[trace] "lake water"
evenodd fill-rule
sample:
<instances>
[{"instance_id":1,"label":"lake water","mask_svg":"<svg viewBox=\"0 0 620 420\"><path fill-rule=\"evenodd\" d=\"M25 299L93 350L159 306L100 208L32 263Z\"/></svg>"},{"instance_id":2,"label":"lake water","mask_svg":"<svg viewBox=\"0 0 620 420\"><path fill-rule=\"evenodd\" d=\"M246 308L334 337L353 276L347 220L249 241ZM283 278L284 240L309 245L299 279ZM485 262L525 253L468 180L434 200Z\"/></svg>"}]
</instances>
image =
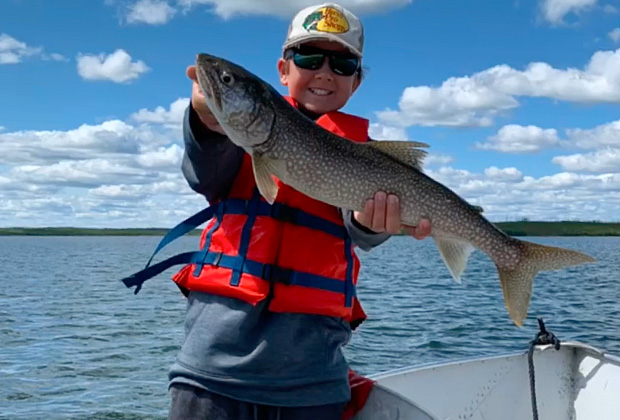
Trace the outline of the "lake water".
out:
<instances>
[{"instance_id":1,"label":"lake water","mask_svg":"<svg viewBox=\"0 0 620 420\"><path fill-rule=\"evenodd\" d=\"M111 419L166 419L168 405L167 374L182 340L185 300L169 278L175 268L147 282L137 297L118 280L142 267L161 238L155 237L0 237L0 382L0 420ZM508 352L524 352L537 331L536 317L543 317L549 329L562 340L579 340L620 355L620 238L528 238L533 241L585 251L597 258L599 263L539 274L536 278L529 319L521 329L514 326L507 315L494 265L479 250L473 254L461 284L452 281L431 240L418 241L405 237L395 237L370 253L358 251L363 263L359 293L369 318L358 330L346 351L352 367L365 374L407 366ZM193 249L199 238L187 237L176 242L158 260L174 253Z\"/></svg>"}]
</instances>

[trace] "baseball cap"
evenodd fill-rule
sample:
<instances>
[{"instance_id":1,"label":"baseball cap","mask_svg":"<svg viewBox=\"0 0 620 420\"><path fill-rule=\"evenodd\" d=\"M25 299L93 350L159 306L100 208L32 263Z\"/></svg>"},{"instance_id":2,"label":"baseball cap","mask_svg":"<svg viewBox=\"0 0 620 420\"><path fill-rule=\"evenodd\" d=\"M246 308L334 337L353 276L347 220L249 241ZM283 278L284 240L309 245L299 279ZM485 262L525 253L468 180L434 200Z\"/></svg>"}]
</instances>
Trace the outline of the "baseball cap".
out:
<instances>
[{"instance_id":1,"label":"baseball cap","mask_svg":"<svg viewBox=\"0 0 620 420\"><path fill-rule=\"evenodd\" d=\"M338 4L330 3L325 3L308 7L303 9L295 15L289 26L288 34L283 46L283 50L309 41L318 41L325 40L338 42L344 46L357 56L362 57L364 38L364 34L363 27L359 19L352 13Z\"/></svg>"}]
</instances>

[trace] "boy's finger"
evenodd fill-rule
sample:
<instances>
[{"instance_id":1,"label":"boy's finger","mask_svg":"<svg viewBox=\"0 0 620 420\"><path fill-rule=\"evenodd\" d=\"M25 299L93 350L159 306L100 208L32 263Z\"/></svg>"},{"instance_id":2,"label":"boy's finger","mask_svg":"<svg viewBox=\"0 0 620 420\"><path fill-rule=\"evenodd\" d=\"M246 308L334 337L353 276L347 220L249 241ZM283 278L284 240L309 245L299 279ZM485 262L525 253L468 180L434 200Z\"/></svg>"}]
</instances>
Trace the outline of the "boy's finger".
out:
<instances>
[{"instance_id":1,"label":"boy's finger","mask_svg":"<svg viewBox=\"0 0 620 420\"><path fill-rule=\"evenodd\" d=\"M385 223L385 231L391 234L395 234L399 233L401 224L400 215L400 206L398 197L391 194L387 196L386 214Z\"/></svg>"},{"instance_id":2,"label":"boy's finger","mask_svg":"<svg viewBox=\"0 0 620 420\"><path fill-rule=\"evenodd\" d=\"M357 216L356 218L357 222L366 227L371 228L371 225L374 212L374 199L370 199L366 201L364 208L362 212L357 212Z\"/></svg>"},{"instance_id":3,"label":"boy's finger","mask_svg":"<svg viewBox=\"0 0 620 420\"><path fill-rule=\"evenodd\" d=\"M188 77L189 78L195 82L197 82L196 69L194 65L190 65L192 66L188 66L186 70L186 74Z\"/></svg>"},{"instance_id":4,"label":"boy's finger","mask_svg":"<svg viewBox=\"0 0 620 420\"><path fill-rule=\"evenodd\" d=\"M371 229L376 232L384 232L386 223L385 224L386 212L386 194L380 191L375 194L375 198L374 213L372 219L372 224Z\"/></svg>"}]
</instances>

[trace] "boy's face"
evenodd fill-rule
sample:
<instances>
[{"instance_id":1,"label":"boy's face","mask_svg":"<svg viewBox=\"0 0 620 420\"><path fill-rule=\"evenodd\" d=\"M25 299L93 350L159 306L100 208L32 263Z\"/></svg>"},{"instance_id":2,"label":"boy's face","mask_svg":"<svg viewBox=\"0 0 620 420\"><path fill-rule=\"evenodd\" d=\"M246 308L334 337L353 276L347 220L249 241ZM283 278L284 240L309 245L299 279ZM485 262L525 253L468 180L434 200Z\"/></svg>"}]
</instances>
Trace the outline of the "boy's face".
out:
<instances>
[{"instance_id":1,"label":"boy's face","mask_svg":"<svg viewBox=\"0 0 620 420\"><path fill-rule=\"evenodd\" d=\"M337 110L344 106L360 84L360 77L358 73L351 76L345 76L334 73L329 66L329 61L325 59L322 66L315 70L307 70L296 66L292 59L286 59L281 58L278 62L278 67L281 83L289 88L289 95L303 107L309 111L319 114ZM346 48L339 43L327 41L315 41L302 44L306 46L330 51L349 52Z\"/></svg>"}]
</instances>

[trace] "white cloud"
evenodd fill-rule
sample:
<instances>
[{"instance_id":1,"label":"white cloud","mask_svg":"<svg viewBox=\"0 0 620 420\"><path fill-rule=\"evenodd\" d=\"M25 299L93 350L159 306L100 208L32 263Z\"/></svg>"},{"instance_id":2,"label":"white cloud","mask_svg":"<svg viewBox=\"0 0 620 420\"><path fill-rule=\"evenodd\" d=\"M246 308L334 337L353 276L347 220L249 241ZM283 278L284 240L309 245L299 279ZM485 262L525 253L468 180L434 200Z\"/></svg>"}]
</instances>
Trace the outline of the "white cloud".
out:
<instances>
[{"instance_id":1,"label":"white cloud","mask_svg":"<svg viewBox=\"0 0 620 420\"><path fill-rule=\"evenodd\" d=\"M0 133L0 164L32 164L37 165L49 162L69 159L74 160L86 159L95 155L101 157L114 159L123 156L131 156L150 151L169 142L171 133L162 132L148 126L134 126L118 120L110 120L98 125L90 125L84 124L75 129L64 131L24 131Z\"/></svg>"},{"instance_id":2,"label":"white cloud","mask_svg":"<svg viewBox=\"0 0 620 420\"><path fill-rule=\"evenodd\" d=\"M79 75L86 80L106 80L118 83L124 83L131 82L150 70L148 66L142 61L132 61L132 57L124 50L119 49L108 55L102 53L98 55L92 55L80 54L77 58L77 67Z\"/></svg>"},{"instance_id":3,"label":"white cloud","mask_svg":"<svg viewBox=\"0 0 620 420\"><path fill-rule=\"evenodd\" d=\"M487 218L493 221L518 220L525 217L531 220L597 220L616 221L620 219L617 209L620 205L620 173L608 173L595 175L564 172L538 178L525 175L515 168L487 168L482 174L448 167L443 167L437 170L426 170L428 174L452 189L469 202L483 207Z\"/></svg>"},{"instance_id":4,"label":"white cloud","mask_svg":"<svg viewBox=\"0 0 620 420\"><path fill-rule=\"evenodd\" d=\"M567 130L567 136L570 143L577 147L586 149L606 147L615 147L620 148L620 118L619 120L597 126L591 129L571 129Z\"/></svg>"},{"instance_id":5,"label":"white cloud","mask_svg":"<svg viewBox=\"0 0 620 420\"><path fill-rule=\"evenodd\" d=\"M179 4L184 8L188 8L200 5L206 5L211 7L214 13L224 18L229 18L236 15L272 15L281 16L287 18L292 18L293 14L306 7L321 3L313 0L178 0ZM340 0L339 4L357 14L366 13L377 11L383 12L387 8L403 6L409 4L413 0Z\"/></svg>"},{"instance_id":6,"label":"white cloud","mask_svg":"<svg viewBox=\"0 0 620 420\"><path fill-rule=\"evenodd\" d=\"M479 149L494 150L507 153L528 153L537 152L543 149L559 145L560 140L556 129L544 129L533 125L525 126L510 124L502 127L496 135L490 137L486 143L477 143L476 145Z\"/></svg>"},{"instance_id":7,"label":"white cloud","mask_svg":"<svg viewBox=\"0 0 620 420\"><path fill-rule=\"evenodd\" d=\"M542 0L541 5L543 16L547 21L553 24L560 24L564 22L564 18L570 13L577 14L592 8L592 7L596 5L598 0Z\"/></svg>"},{"instance_id":8,"label":"white cloud","mask_svg":"<svg viewBox=\"0 0 620 420\"><path fill-rule=\"evenodd\" d=\"M393 126L404 127L412 125L435 126L490 126L497 115L519 106L516 98L520 96L546 98L581 103L620 103L620 49L613 51L599 51L593 54L590 60L583 70L573 68L557 69L546 63L540 62L531 63L523 70L517 70L505 65L498 65L470 76L447 79L440 87L419 86L406 88L403 93L399 102L399 110L387 110L376 112L380 123Z\"/></svg>"},{"instance_id":9,"label":"white cloud","mask_svg":"<svg viewBox=\"0 0 620 420\"><path fill-rule=\"evenodd\" d=\"M446 165L454 161L453 157L446 155L429 153L425 158L424 161L424 165L425 167L435 165L442 165L440 166Z\"/></svg>"},{"instance_id":10,"label":"white cloud","mask_svg":"<svg viewBox=\"0 0 620 420\"><path fill-rule=\"evenodd\" d=\"M144 23L154 25L159 25L167 23L176 14L176 10L167 1L161 0L139 0L130 6L126 16L127 23Z\"/></svg>"},{"instance_id":11,"label":"white cloud","mask_svg":"<svg viewBox=\"0 0 620 420\"><path fill-rule=\"evenodd\" d=\"M615 42L620 42L620 28L614 28L613 30L608 33L609 38Z\"/></svg>"},{"instance_id":12,"label":"white cloud","mask_svg":"<svg viewBox=\"0 0 620 420\"><path fill-rule=\"evenodd\" d=\"M121 4L119 10L123 20L129 23L144 23L154 25L165 24L179 13L186 14L197 8L206 8L212 13L224 19L228 19L239 16L256 15L276 16L282 18L291 19L293 15L302 9L320 3L312 0L175 0L107 0L106 4L110 5ZM383 12L387 9L405 6L413 1L411 0L341 0L339 4L357 14L377 12Z\"/></svg>"},{"instance_id":13,"label":"white cloud","mask_svg":"<svg viewBox=\"0 0 620 420\"><path fill-rule=\"evenodd\" d=\"M32 47L23 42L19 41L5 33L0 33L0 64L15 64L21 62L23 58L38 55L42 53L42 47Z\"/></svg>"},{"instance_id":14,"label":"white cloud","mask_svg":"<svg viewBox=\"0 0 620 420\"><path fill-rule=\"evenodd\" d=\"M561 166L564 170L571 171L582 171L602 173L620 171L620 149L604 149L598 151L586 154L577 154L565 156L557 156L552 159L552 162Z\"/></svg>"},{"instance_id":15,"label":"white cloud","mask_svg":"<svg viewBox=\"0 0 620 420\"><path fill-rule=\"evenodd\" d=\"M377 123L371 123L369 127L369 137L375 140L409 140L408 136L406 132L403 128L390 126Z\"/></svg>"},{"instance_id":16,"label":"white cloud","mask_svg":"<svg viewBox=\"0 0 620 420\"><path fill-rule=\"evenodd\" d=\"M390 124L404 126L414 125L431 126L443 125L448 126L486 126L491 125L492 121L491 117L502 111L518 107L518 102L511 96L493 89L485 85L484 76L477 79L475 74L474 77L451 78L446 81L438 88L433 88L426 86L409 87L405 89L399 102L399 111L386 110L378 113L380 121Z\"/></svg>"},{"instance_id":17,"label":"white cloud","mask_svg":"<svg viewBox=\"0 0 620 420\"><path fill-rule=\"evenodd\" d=\"M183 154L183 149L176 144L174 144L168 147L161 147L157 150L144 153L138 156L136 160L143 168L163 168L170 167L179 169Z\"/></svg>"},{"instance_id":18,"label":"white cloud","mask_svg":"<svg viewBox=\"0 0 620 420\"><path fill-rule=\"evenodd\" d=\"M174 127L181 125L182 123L185 111L190 102L190 98L180 98L170 104L168 110L161 106L156 107L153 111L143 108L131 115L131 119L137 122L144 123L162 124Z\"/></svg>"},{"instance_id":19,"label":"white cloud","mask_svg":"<svg viewBox=\"0 0 620 420\"><path fill-rule=\"evenodd\" d=\"M136 183L147 183L152 181L153 173L149 173L137 167L129 165L121 159L116 161L109 159L94 158L81 160L65 160L57 163L45 165L25 165L14 167L9 174L16 180L25 183L43 185L51 184L56 186L77 187L98 187L103 182L118 183L130 180Z\"/></svg>"},{"instance_id":20,"label":"white cloud","mask_svg":"<svg viewBox=\"0 0 620 420\"><path fill-rule=\"evenodd\" d=\"M95 125L84 124L68 131L57 130L0 132L0 226L25 226L170 227L204 207L206 199L190 189L180 170L183 151L180 133L177 128L171 129L167 125L144 122L134 124L127 121L111 120ZM176 101L169 108L174 110ZM164 117L161 122L170 121Z\"/></svg>"},{"instance_id":21,"label":"white cloud","mask_svg":"<svg viewBox=\"0 0 620 420\"><path fill-rule=\"evenodd\" d=\"M485 169L485 175L490 178L498 180L509 181L519 181L523 179L523 175L521 171L513 167L505 168L498 168L494 166Z\"/></svg>"},{"instance_id":22,"label":"white cloud","mask_svg":"<svg viewBox=\"0 0 620 420\"><path fill-rule=\"evenodd\" d=\"M45 54L42 59L55 61L62 62L66 62L70 60L61 54L56 53L52 53L50 54Z\"/></svg>"}]
</instances>

